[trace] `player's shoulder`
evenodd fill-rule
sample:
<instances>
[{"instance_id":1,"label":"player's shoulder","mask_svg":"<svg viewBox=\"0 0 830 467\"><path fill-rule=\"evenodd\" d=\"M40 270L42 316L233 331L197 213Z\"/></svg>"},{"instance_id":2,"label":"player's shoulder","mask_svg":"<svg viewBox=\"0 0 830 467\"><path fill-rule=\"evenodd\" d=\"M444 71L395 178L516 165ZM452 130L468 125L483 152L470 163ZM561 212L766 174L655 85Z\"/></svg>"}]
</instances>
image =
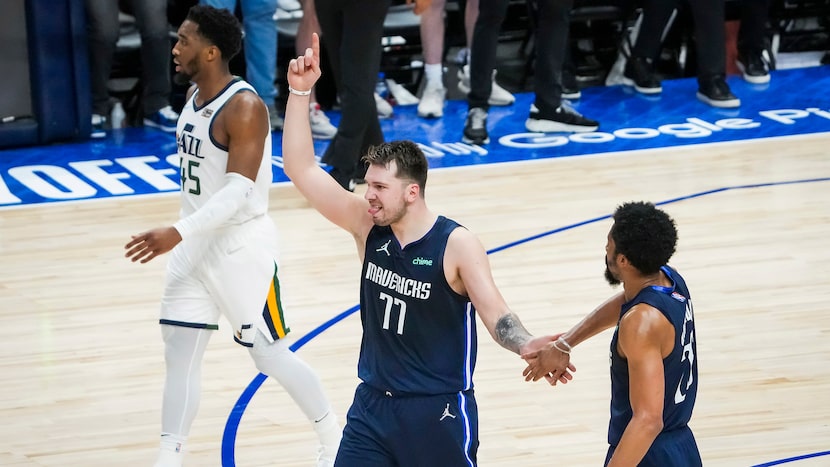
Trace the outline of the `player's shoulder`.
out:
<instances>
[{"instance_id":1,"label":"player's shoulder","mask_svg":"<svg viewBox=\"0 0 830 467\"><path fill-rule=\"evenodd\" d=\"M671 324L662 311L653 305L645 302L640 302L631 307L620 319L619 324L620 336L627 335L637 336L641 339L647 335L660 334L666 330Z\"/></svg>"},{"instance_id":2,"label":"player's shoulder","mask_svg":"<svg viewBox=\"0 0 830 467\"><path fill-rule=\"evenodd\" d=\"M452 229L447 237L446 246L447 255L454 256L464 259L469 259L486 254L483 245L478 237L471 231L460 225L456 225Z\"/></svg>"},{"instance_id":3,"label":"player's shoulder","mask_svg":"<svg viewBox=\"0 0 830 467\"><path fill-rule=\"evenodd\" d=\"M230 117L231 121L229 123L242 125L244 127L262 121L267 123L267 110L266 106L260 97L256 94L252 92L236 92L228 101L225 105L225 110L222 112L226 114L226 119Z\"/></svg>"},{"instance_id":4,"label":"player's shoulder","mask_svg":"<svg viewBox=\"0 0 830 467\"><path fill-rule=\"evenodd\" d=\"M227 105L242 108L266 108L265 104L262 100L252 89L242 88L230 97Z\"/></svg>"}]
</instances>

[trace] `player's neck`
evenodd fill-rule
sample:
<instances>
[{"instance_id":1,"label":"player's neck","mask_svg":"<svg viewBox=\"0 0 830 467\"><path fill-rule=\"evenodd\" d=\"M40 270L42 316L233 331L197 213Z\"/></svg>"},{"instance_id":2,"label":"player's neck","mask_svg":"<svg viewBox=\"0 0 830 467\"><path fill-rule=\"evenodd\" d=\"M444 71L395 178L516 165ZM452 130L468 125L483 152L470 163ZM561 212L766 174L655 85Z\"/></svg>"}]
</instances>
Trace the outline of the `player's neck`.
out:
<instances>
[{"instance_id":1,"label":"player's neck","mask_svg":"<svg viewBox=\"0 0 830 467\"><path fill-rule=\"evenodd\" d=\"M402 219L391 225L392 230L399 243L403 247L422 238L433 228L438 216L431 212L424 204L420 205L413 205Z\"/></svg>"},{"instance_id":2,"label":"player's neck","mask_svg":"<svg viewBox=\"0 0 830 467\"><path fill-rule=\"evenodd\" d=\"M624 289L625 301L629 301L635 297L639 292L647 287L656 286L665 286L665 279L662 272L658 271L656 274L652 274L645 276L639 276L627 279L623 283Z\"/></svg>"},{"instance_id":3,"label":"player's neck","mask_svg":"<svg viewBox=\"0 0 830 467\"><path fill-rule=\"evenodd\" d=\"M207 70L204 76L201 76L195 81L199 89L199 100L203 103L212 99L222 91L234 78L232 74L227 70L219 70L213 71Z\"/></svg>"}]
</instances>

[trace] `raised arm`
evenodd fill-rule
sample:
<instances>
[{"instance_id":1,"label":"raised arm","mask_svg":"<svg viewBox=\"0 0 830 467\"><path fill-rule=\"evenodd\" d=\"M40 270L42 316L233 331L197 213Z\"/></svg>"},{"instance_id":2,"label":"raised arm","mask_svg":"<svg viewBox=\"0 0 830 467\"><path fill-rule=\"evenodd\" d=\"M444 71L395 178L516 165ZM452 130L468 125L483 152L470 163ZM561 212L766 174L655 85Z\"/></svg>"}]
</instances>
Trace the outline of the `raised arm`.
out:
<instances>
[{"instance_id":1,"label":"raised arm","mask_svg":"<svg viewBox=\"0 0 830 467\"><path fill-rule=\"evenodd\" d=\"M373 223L368 213L369 205L365 199L344 189L318 165L315 159L309 119L309 99L310 91L321 75L319 56L319 38L315 32L312 38L312 47L306 50L305 54L291 60L289 64L287 78L290 91L286 109L285 122L283 130L283 159L285 173L310 204L331 222L353 234L357 239L364 238Z\"/></svg>"}]
</instances>

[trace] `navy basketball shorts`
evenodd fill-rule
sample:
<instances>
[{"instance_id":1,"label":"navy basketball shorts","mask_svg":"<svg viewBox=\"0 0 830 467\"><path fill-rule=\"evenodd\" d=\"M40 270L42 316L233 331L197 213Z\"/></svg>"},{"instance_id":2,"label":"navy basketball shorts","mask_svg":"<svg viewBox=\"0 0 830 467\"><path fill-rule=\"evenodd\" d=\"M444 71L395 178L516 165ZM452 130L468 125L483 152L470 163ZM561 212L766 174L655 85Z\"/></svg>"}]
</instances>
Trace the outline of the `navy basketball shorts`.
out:
<instances>
[{"instance_id":1,"label":"navy basketball shorts","mask_svg":"<svg viewBox=\"0 0 830 467\"><path fill-rule=\"evenodd\" d=\"M387 467L391 466L410 467L475 467L478 446L478 414L473 390L449 394L406 396L399 396L373 388L362 382L356 389L354 400L347 414L347 420L335 463L336 467Z\"/></svg>"},{"instance_id":2,"label":"navy basketball shorts","mask_svg":"<svg viewBox=\"0 0 830 467\"><path fill-rule=\"evenodd\" d=\"M702 467L702 462L697 444L690 428L686 426L675 430L660 433L655 440L638 466L639 467ZM609 446L604 466L608 464L616 446Z\"/></svg>"}]
</instances>

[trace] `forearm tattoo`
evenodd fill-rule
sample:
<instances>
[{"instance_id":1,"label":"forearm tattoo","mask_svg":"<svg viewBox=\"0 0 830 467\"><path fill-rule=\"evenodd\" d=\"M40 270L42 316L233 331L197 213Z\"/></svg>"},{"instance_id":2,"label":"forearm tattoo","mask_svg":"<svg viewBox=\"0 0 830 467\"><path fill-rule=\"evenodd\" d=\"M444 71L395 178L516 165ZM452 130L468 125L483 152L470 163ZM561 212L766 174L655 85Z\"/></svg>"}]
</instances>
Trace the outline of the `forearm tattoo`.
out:
<instances>
[{"instance_id":1,"label":"forearm tattoo","mask_svg":"<svg viewBox=\"0 0 830 467\"><path fill-rule=\"evenodd\" d=\"M504 347L518 354L522 345L533 338L531 334L527 331L517 316L513 313L509 313L500 317L495 326L495 337L497 342Z\"/></svg>"}]
</instances>

